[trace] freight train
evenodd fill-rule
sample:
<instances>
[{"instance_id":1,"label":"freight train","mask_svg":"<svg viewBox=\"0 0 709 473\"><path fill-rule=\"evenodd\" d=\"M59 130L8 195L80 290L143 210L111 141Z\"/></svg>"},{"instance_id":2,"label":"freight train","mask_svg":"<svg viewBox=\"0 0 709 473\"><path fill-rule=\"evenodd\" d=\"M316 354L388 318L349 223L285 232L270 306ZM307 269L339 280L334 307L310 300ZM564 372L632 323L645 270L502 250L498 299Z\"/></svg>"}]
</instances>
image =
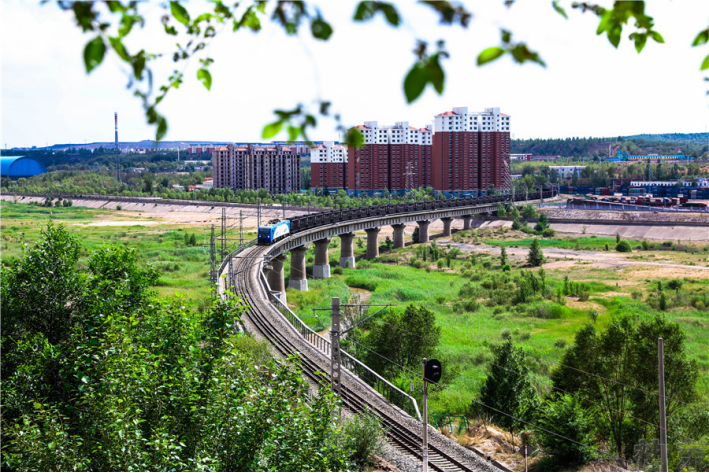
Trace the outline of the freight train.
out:
<instances>
[{"instance_id":1,"label":"freight train","mask_svg":"<svg viewBox=\"0 0 709 473\"><path fill-rule=\"evenodd\" d=\"M501 202L507 204L512 203L512 195L502 195L498 196L488 196L406 203L333 210L321 212L309 215L303 215L286 221L274 220L265 225L258 228L257 245L269 245L290 235L317 227L352 220L381 216L386 216L419 211L436 210L496 203ZM515 194L514 202L523 202L527 199L532 200L540 200L540 192L526 194ZM552 198L557 192L543 191L543 198Z\"/></svg>"}]
</instances>

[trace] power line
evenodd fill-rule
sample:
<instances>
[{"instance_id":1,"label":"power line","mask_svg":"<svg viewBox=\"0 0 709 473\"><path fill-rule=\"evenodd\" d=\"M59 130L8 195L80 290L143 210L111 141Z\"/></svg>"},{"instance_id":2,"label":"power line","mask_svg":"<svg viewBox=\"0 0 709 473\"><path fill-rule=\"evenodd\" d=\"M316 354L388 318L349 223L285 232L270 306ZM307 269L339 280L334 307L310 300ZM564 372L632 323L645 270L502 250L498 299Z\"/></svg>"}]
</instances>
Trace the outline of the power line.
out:
<instances>
[{"instance_id":1,"label":"power line","mask_svg":"<svg viewBox=\"0 0 709 473\"><path fill-rule=\"evenodd\" d=\"M578 398L616 412L620 414L660 429L659 425L653 423L643 419L621 411L612 407L588 399L575 393L558 388L553 385L549 385L550 388L558 391L566 393ZM420 335L395 326L387 322L379 320L378 323L382 323L427 341L436 342L433 340ZM492 361L488 363L509 372L519 374L515 371L500 365ZM692 441L697 442L696 440L679 433L666 429L664 429L668 432ZM455 347L444 345L439 345L446 348L456 349Z\"/></svg>"},{"instance_id":2,"label":"power line","mask_svg":"<svg viewBox=\"0 0 709 473\"><path fill-rule=\"evenodd\" d=\"M487 405L477 400L456 391L449 387L441 386L444 389L454 393L462 397L478 404L488 409L492 410L535 428L543 431L576 444L596 451L601 454L617 459L623 462L627 462L627 460L605 452L593 447L569 438L557 433L544 428L525 420L519 418L513 415ZM418 377L421 373L416 373L409 369L404 367L360 343L353 340L351 342L366 349L376 355L382 358L404 370ZM434 384L439 384L427 379L425 380Z\"/></svg>"}]
</instances>

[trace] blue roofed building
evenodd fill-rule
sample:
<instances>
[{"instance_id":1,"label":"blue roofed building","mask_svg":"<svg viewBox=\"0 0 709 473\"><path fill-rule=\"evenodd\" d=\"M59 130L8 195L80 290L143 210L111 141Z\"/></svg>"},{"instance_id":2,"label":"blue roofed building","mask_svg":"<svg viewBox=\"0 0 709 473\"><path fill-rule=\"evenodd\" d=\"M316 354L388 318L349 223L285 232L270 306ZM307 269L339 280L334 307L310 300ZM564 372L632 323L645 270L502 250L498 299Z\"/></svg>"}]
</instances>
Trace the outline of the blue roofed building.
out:
<instances>
[{"instance_id":1,"label":"blue roofed building","mask_svg":"<svg viewBox=\"0 0 709 473\"><path fill-rule=\"evenodd\" d=\"M47 172L45 166L36 160L32 158L20 156L4 156L0 158L0 176L5 177L14 178L29 177L45 173Z\"/></svg>"}]
</instances>

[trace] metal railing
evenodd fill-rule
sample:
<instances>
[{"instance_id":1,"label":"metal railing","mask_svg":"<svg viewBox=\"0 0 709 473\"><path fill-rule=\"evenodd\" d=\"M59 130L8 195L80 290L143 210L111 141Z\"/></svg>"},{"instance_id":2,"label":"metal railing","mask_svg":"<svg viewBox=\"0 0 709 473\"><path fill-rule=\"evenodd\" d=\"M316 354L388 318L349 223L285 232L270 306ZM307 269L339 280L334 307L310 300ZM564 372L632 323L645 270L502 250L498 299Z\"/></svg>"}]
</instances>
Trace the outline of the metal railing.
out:
<instances>
[{"instance_id":1,"label":"metal railing","mask_svg":"<svg viewBox=\"0 0 709 473\"><path fill-rule=\"evenodd\" d=\"M342 365L367 384L381 394L390 402L417 419L421 421L421 415L416 400L411 396L400 389L345 351L341 349L341 357ZM320 351L329 356L331 349L331 342L314 331L309 327L286 305L270 291L265 275L260 271L261 282L267 290L269 300L286 318L301 335L306 340Z\"/></svg>"}]
</instances>

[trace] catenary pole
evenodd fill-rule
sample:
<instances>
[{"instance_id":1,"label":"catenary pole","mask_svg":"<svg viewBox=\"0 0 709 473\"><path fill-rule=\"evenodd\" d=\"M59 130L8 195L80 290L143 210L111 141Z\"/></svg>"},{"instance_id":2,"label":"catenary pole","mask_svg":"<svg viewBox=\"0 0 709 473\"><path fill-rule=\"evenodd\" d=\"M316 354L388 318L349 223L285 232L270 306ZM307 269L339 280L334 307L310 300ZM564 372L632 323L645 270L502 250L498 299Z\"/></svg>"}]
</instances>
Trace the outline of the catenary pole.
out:
<instances>
[{"instance_id":1,"label":"catenary pole","mask_svg":"<svg viewBox=\"0 0 709 473\"><path fill-rule=\"evenodd\" d=\"M659 385L659 398L660 420L660 440L661 472L668 472L667 441L666 421L665 402L665 388L664 365L664 344L662 338L658 338L658 351Z\"/></svg>"}]
</instances>

